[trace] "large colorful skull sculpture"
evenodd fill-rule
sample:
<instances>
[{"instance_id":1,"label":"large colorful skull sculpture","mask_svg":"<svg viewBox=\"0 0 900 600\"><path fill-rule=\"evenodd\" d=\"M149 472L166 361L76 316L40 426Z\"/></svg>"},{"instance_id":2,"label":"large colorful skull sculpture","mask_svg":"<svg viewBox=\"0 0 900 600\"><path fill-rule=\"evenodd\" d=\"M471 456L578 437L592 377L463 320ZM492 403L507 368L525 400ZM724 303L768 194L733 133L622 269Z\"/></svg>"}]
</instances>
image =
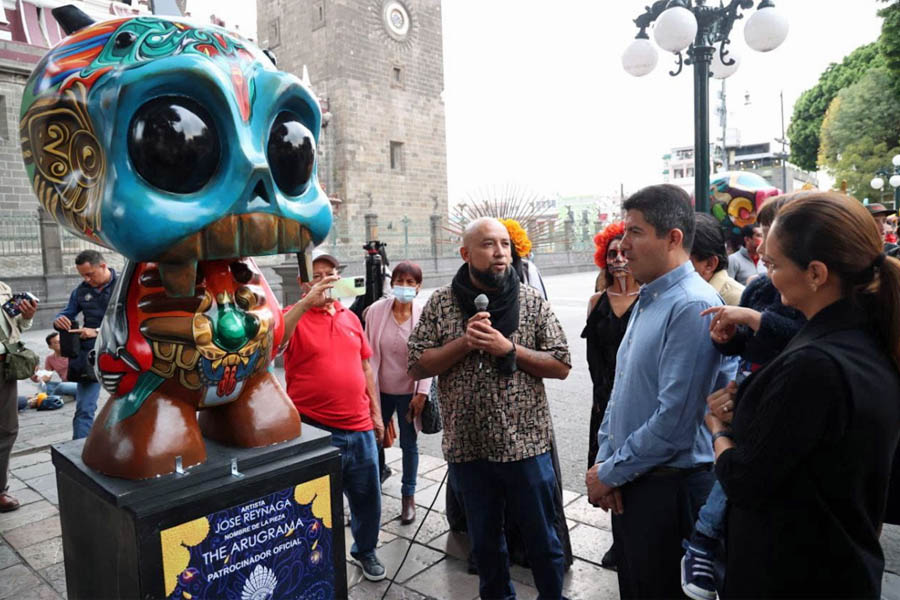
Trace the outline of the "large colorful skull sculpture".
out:
<instances>
[{"instance_id":1,"label":"large colorful skull sculpture","mask_svg":"<svg viewBox=\"0 0 900 600\"><path fill-rule=\"evenodd\" d=\"M71 11L59 18L70 35L48 53L29 79L22 102L21 137L25 166L42 205L61 225L80 236L116 250L129 259L119 279L97 343L97 372L112 396L99 415L83 451L84 462L103 473L129 478L144 478L173 471L178 455L186 466L205 461L202 434L221 442L246 447L267 445L296 437L301 430L298 415L269 368L284 334L281 309L251 256L306 252L325 237L331 225L330 206L317 181L315 148L322 114L315 99L296 77L276 70L271 61L250 43L218 28L153 17L121 19L92 24L82 12L72 24Z\"/></svg>"}]
</instances>

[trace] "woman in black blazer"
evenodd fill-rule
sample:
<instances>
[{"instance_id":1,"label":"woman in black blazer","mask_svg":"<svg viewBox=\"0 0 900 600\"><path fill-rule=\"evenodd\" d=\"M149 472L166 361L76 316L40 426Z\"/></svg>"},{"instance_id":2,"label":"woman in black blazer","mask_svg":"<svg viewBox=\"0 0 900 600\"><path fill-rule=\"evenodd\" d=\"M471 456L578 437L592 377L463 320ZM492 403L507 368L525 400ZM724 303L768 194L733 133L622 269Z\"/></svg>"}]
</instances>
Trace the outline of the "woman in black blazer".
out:
<instances>
[{"instance_id":1,"label":"woman in black blazer","mask_svg":"<svg viewBox=\"0 0 900 600\"><path fill-rule=\"evenodd\" d=\"M900 430L900 261L885 257L874 220L859 202L838 193L807 192L799 194L781 209L769 233L764 250L770 277L785 304L801 311L809 321L778 357L739 386L735 402L711 399L707 425L713 434L717 475L728 497L727 560L723 597L754 597L879 598L884 560L878 537L884 514L892 461ZM736 408L730 430L714 413Z\"/></svg>"}]
</instances>

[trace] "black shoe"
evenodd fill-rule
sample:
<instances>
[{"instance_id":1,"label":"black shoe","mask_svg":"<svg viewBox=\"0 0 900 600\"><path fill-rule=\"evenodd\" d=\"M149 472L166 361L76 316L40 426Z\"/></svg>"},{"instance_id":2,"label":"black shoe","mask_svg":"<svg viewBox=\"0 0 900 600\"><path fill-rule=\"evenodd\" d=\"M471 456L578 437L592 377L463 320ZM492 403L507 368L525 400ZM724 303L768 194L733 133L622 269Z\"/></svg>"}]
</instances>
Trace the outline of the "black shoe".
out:
<instances>
[{"instance_id":1,"label":"black shoe","mask_svg":"<svg viewBox=\"0 0 900 600\"><path fill-rule=\"evenodd\" d=\"M707 544L697 543L697 538L702 535L695 533L691 540L684 540L682 545L686 551L681 561L681 582L683 593L693 600L715 600L717 595L715 579L712 543ZM710 540L706 536L701 536L707 540Z\"/></svg>"},{"instance_id":2,"label":"black shoe","mask_svg":"<svg viewBox=\"0 0 900 600\"><path fill-rule=\"evenodd\" d=\"M384 567L374 554L363 557L352 555L352 562L361 567L364 577L371 581L380 581L386 578L386 572Z\"/></svg>"},{"instance_id":3,"label":"black shoe","mask_svg":"<svg viewBox=\"0 0 900 600\"><path fill-rule=\"evenodd\" d=\"M470 551L467 558L467 570L469 574L478 574L478 570L477 565L475 561L474 553Z\"/></svg>"},{"instance_id":4,"label":"black shoe","mask_svg":"<svg viewBox=\"0 0 900 600\"><path fill-rule=\"evenodd\" d=\"M393 474L392 470L389 466L385 465L384 469L380 473L380 480L382 484Z\"/></svg>"},{"instance_id":5,"label":"black shoe","mask_svg":"<svg viewBox=\"0 0 900 600\"><path fill-rule=\"evenodd\" d=\"M601 567L605 568L609 570L617 571L617 558L614 545L612 546L606 552L601 559Z\"/></svg>"},{"instance_id":6,"label":"black shoe","mask_svg":"<svg viewBox=\"0 0 900 600\"><path fill-rule=\"evenodd\" d=\"M4 491L5 492L0 492L0 512L9 512L14 511L20 508L20 504L18 500Z\"/></svg>"}]
</instances>

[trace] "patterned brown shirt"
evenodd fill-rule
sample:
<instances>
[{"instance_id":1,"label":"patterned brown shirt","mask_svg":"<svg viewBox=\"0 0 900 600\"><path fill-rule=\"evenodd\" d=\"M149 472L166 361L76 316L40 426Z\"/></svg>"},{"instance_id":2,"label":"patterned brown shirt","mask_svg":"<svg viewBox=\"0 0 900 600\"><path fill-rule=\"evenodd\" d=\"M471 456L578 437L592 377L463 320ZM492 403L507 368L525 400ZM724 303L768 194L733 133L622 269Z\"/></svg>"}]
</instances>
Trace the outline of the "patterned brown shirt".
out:
<instances>
[{"instance_id":1,"label":"patterned brown shirt","mask_svg":"<svg viewBox=\"0 0 900 600\"><path fill-rule=\"evenodd\" d=\"M473 351L438 377L438 392L444 427L442 445L444 457L449 462L465 462L483 459L495 462L517 461L539 455L550 450L552 431L551 417L542 379L519 369L510 376L500 374L497 368L497 359L488 354ZM570 367L571 361L564 331L549 304L531 286L521 285L519 292L520 311L518 329L509 337L512 341L526 348L547 353ZM433 293L408 341L408 362L411 367L419 360L425 350L442 346L465 334L465 320L449 285Z\"/></svg>"}]
</instances>

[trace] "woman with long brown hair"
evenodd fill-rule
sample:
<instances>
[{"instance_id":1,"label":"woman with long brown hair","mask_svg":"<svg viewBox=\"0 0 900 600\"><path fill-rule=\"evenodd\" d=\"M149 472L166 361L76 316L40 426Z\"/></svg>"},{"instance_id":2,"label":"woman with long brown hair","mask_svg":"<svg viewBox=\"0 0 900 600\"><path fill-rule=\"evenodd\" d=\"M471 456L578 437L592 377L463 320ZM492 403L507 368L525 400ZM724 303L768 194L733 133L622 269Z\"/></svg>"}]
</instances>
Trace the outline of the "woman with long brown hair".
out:
<instances>
[{"instance_id":1,"label":"woman with long brown hair","mask_svg":"<svg viewBox=\"0 0 900 600\"><path fill-rule=\"evenodd\" d=\"M705 421L713 435L717 477L728 495L727 566L722 597L880 597L884 561L878 537L884 514L892 461L900 429L900 261L886 257L873 219L859 202L840 193L808 192L795 195L778 213L767 238L764 251L771 279L784 304L800 310L809 321L778 356L741 384L737 393L731 428L710 412Z\"/></svg>"}]
</instances>

